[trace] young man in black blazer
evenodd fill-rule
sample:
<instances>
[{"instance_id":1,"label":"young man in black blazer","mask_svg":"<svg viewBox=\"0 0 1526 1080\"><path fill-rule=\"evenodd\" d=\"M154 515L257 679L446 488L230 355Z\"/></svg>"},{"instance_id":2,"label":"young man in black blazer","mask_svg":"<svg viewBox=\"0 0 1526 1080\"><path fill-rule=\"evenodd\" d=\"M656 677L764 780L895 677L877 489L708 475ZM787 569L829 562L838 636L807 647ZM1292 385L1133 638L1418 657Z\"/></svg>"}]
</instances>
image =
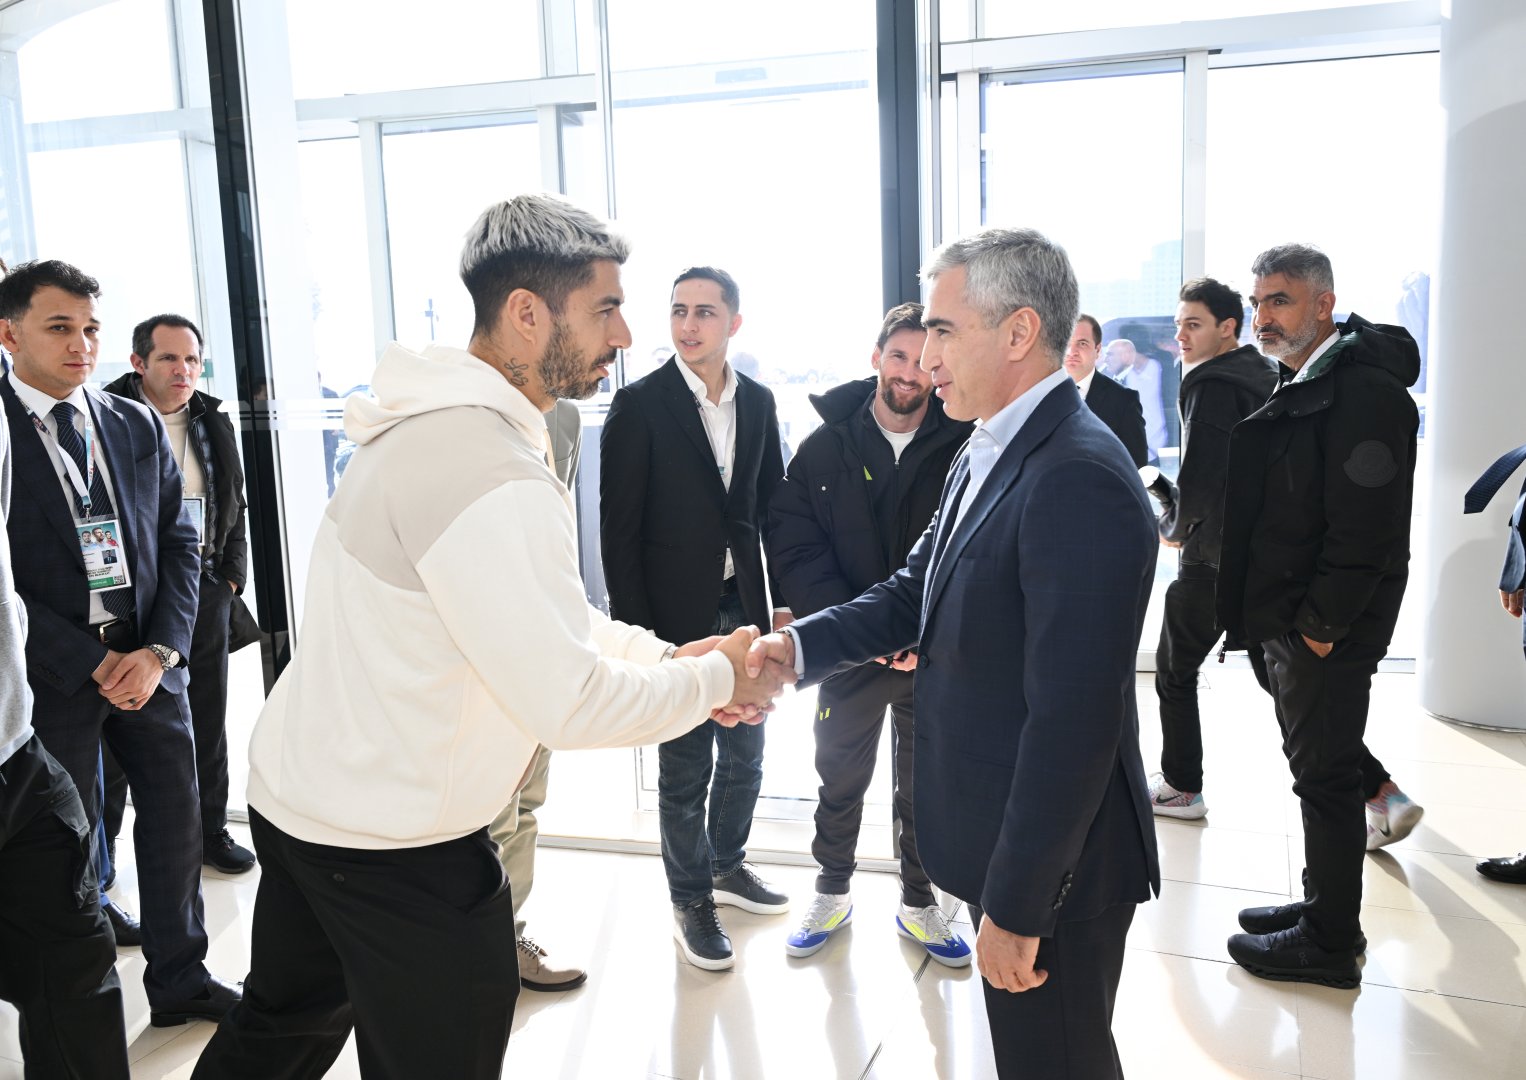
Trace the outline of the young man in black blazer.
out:
<instances>
[{"instance_id":1,"label":"young man in black blazer","mask_svg":"<svg viewBox=\"0 0 1526 1080\"><path fill-rule=\"evenodd\" d=\"M763 517L784 470L773 394L726 363L727 344L741 326L738 286L728 273L708 266L684 270L674 283L669 321L676 354L662 368L616 392L601 437L600 511L602 555L612 618L651 629L669 640L690 640L752 624L763 630L788 621L787 613L774 614L769 598L780 593L766 578L762 554ZM713 971L732 966L732 947L715 911L717 902L768 915L787 911L788 898L762 881L742 860L762 777L764 725L724 727L711 721L659 747L659 810L663 857L676 918L675 937L690 962Z\"/></svg>"},{"instance_id":2,"label":"young man in black blazer","mask_svg":"<svg viewBox=\"0 0 1526 1080\"><path fill-rule=\"evenodd\" d=\"M1065 370L1075 382L1084 402L1121 441L1138 468L1147 464L1149 457L1143 411L1138 392L1120 384L1105 373L1096 372L1102 333L1100 325L1093 316L1082 313L1076 322L1064 360Z\"/></svg>"}]
</instances>

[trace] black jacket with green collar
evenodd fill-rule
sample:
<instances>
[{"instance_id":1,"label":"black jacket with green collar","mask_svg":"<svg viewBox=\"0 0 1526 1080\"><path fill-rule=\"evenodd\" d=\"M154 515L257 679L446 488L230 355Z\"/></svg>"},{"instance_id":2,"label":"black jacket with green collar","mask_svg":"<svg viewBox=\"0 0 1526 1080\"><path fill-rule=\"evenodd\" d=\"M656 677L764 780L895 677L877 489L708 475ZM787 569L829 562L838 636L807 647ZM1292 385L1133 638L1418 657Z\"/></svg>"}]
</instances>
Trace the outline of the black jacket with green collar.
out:
<instances>
[{"instance_id":1,"label":"black jacket with green collar","mask_svg":"<svg viewBox=\"0 0 1526 1080\"><path fill-rule=\"evenodd\" d=\"M1219 620L1234 637L1257 643L1295 632L1321 642L1355 641L1386 646L1390 641L1407 581L1418 414L1408 389L1419 376L1418 346L1403 327L1372 324L1354 314L1338 328L1340 337L1298 381L1283 367L1282 383L1265 404L1236 426L1231 437L1222 552L1217 584Z\"/></svg>"}]
</instances>

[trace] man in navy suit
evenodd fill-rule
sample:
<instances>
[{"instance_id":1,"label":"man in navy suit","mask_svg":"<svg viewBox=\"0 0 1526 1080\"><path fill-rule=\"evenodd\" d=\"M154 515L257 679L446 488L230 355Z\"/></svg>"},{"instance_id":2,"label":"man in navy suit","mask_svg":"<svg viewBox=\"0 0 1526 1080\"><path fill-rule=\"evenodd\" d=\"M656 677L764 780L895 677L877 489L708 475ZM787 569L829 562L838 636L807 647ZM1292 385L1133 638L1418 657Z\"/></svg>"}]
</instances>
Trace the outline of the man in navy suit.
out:
<instances>
[{"instance_id":1,"label":"man in navy suit","mask_svg":"<svg viewBox=\"0 0 1526 1080\"><path fill-rule=\"evenodd\" d=\"M929 335L922 361L950 418L982 421L951 470L938 513L900 571L849 603L818 612L756 643L748 665L785 664L809 683L873 658L917 648L915 806L922 860L934 883L977 908L977 950L999 1076L1092 1079L1123 1075L1109 1031L1127 933L1136 906L1158 889L1158 863L1138 739L1134 666L1156 558L1155 521L1132 461L1109 429L1087 408L1061 365L1077 315L1077 284L1065 251L1035 231L991 228L941 248L923 274L933 282L925 320Z\"/></svg>"},{"instance_id":2,"label":"man in navy suit","mask_svg":"<svg viewBox=\"0 0 1526 1080\"><path fill-rule=\"evenodd\" d=\"M139 872L146 988L153 1025L169 1027L193 1018L220 1019L239 998L239 989L210 976L203 963L207 947L201 896L198 792L185 663L196 613L199 558L196 531L183 504L180 474L162 425L143 405L84 386L99 360L98 282L67 263L49 261L20 264L0 284L0 344L11 354L13 368L0 387L13 447L14 493L8 527L17 590L32 620L25 652L38 738L74 781L93 832L100 817L99 750L103 737L137 793L136 853ZM86 526L100 526L117 541L118 563L88 568L80 537Z\"/></svg>"}]
</instances>

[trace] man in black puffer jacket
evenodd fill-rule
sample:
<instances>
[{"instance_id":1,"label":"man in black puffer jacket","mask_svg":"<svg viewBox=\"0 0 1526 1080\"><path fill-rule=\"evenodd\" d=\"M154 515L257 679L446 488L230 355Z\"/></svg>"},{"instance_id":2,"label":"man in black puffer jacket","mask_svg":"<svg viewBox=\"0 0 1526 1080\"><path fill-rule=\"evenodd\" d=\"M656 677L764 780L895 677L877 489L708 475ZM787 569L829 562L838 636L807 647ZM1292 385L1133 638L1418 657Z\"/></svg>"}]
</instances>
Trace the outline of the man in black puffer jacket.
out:
<instances>
[{"instance_id":1,"label":"man in black puffer jacket","mask_svg":"<svg viewBox=\"0 0 1526 1080\"><path fill-rule=\"evenodd\" d=\"M1223 632L1215 615L1214 586L1222 544L1224 494L1231 430L1268 400L1278 382L1274 366L1252 346L1238 346L1243 314L1241 294L1212 278L1198 278L1183 285L1175 321L1184 369L1179 395L1182 436L1181 461L1174 502L1166 506L1158 521L1162 544L1181 549L1177 579L1168 586L1155 668L1163 737L1160 772L1151 779L1152 811L1161 816L1196 820L1207 812L1203 790L1203 749L1196 689L1200 667Z\"/></svg>"},{"instance_id":2,"label":"man in black puffer jacket","mask_svg":"<svg viewBox=\"0 0 1526 1080\"><path fill-rule=\"evenodd\" d=\"M898 570L934 515L950 465L973 426L948 419L918 363L926 337L921 304L907 303L892 309L884 319L872 358L878 376L841 385L811 399L825 423L803 441L771 503L767 550L771 568L794 615L798 618L850 600ZM839 673L820 684L815 726L816 765L821 781L812 852L820 866L816 900L785 946L792 956L809 956L852 917L849 888L865 796L874 772L877 746L887 706L893 715L894 824L901 866L902 904L897 920L898 932L922 945L936 961L955 967L969 964L970 950L943 918L917 854L912 810L913 682L916 654L909 653Z\"/></svg>"},{"instance_id":3,"label":"man in black puffer jacket","mask_svg":"<svg viewBox=\"0 0 1526 1080\"><path fill-rule=\"evenodd\" d=\"M1373 325L1354 314L1338 328L1333 320L1335 297L1330 260L1316 248L1291 244L1269 249L1254 262L1253 325L1261 350L1280 360L1279 387L1268 402L1235 428L1231 441L1217 605L1222 625L1240 640L1261 643L1296 794L1301 801L1305 847L1304 900L1239 913L1245 932L1229 939L1229 954L1252 974L1354 989L1362 979L1354 958L1366 947L1359 924L1364 850L1403 837L1423 812L1386 778L1367 799L1364 842L1363 795L1383 773L1363 742L1372 679L1392 637L1407 581L1418 414L1408 389L1419 375L1419 349L1403 327Z\"/></svg>"}]
</instances>

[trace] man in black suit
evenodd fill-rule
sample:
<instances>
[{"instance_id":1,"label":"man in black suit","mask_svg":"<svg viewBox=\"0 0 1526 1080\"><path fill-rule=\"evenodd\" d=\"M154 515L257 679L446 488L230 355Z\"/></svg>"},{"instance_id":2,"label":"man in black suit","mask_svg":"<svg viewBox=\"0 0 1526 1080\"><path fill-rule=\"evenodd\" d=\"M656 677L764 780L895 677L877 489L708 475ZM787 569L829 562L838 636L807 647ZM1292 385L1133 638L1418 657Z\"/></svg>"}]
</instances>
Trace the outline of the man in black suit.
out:
<instances>
[{"instance_id":1,"label":"man in black suit","mask_svg":"<svg viewBox=\"0 0 1526 1080\"><path fill-rule=\"evenodd\" d=\"M983 421L951 469L938 513L900 571L851 602L825 609L755 643L749 668L782 663L811 683L869 659L917 648L915 804L921 858L933 882L982 911L975 940L999 1076L1098 1080L1123 1075L1109 1028L1134 907L1158 888L1158 863L1139 747L1134 668L1158 547L1149 502L1123 446L1083 404L1061 364L1077 314L1077 285L1066 252L1033 230L990 228L940 249L923 275L933 281L925 321L930 334L921 360L950 418Z\"/></svg>"},{"instance_id":2,"label":"man in black suit","mask_svg":"<svg viewBox=\"0 0 1526 1080\"><path fill-rule=\"evenodd\" d=\"M1149 457L1142 406L1138 392L1121 385L1104 372L1096 371L1102 333L1099 322L1092 316L1082 313L1076 321L1064 358L1064 368L1077 385L1083 401L1092 411L1120 440L1138 468L1147 464Z\"/></svg>"},{"instance_id":3,"label":"man in black suit","mask_svg":"<svg viewBox=\"0 0 1526 1080\"><path fill-rule=\"evenodd\" d=\"M729 274L709 266L683 270L673 286L669 321L676 354L661 368L616 392L601 437L600 515L602 555L612 618L651 629L664 640L692 640L750 624L763 628L788 621L787 613L773 614L762 554L764 515L784 472L774 400L769 390L731 368L726 359L728 344L741 325L739 290ZM675 914L675 937L690 962L713 971L732 966L732 947L716 914L716 902L767 914L786 912L789 898L766 884L743 861L761 780L765 725L725 727L709 720L688 734L659 746L659 811L663 858Z\"/></svg>"},{"instance_id":4,"label":"man in black suit","mask_svg":"<svg viewBox=\"0 0 1526 1080\"><path fill-rule=\"evenodd\" d=\"M64 262L23 263L0 283L0 341L15 365L0 387L13 445L17 494L8 525L18 591L29 609L28 679L35 698L34 725L44 745L74 781L93 831L100 817L99 752L103 736L138 794L136 830L147 994L155 1026L179 1025L191 1018L220 1019L239 998L240 988L211 977L203 964L207 947L199 882L201 846L194 745L186 696L186 665L196 613L199 564L196 533L183 502L181 477L163 428L144 406L84 386L98 361L97 281ZM99 565L83 551L79 533L87 523L117 539L118 563Z\"/></svg>"}]
</instances>

